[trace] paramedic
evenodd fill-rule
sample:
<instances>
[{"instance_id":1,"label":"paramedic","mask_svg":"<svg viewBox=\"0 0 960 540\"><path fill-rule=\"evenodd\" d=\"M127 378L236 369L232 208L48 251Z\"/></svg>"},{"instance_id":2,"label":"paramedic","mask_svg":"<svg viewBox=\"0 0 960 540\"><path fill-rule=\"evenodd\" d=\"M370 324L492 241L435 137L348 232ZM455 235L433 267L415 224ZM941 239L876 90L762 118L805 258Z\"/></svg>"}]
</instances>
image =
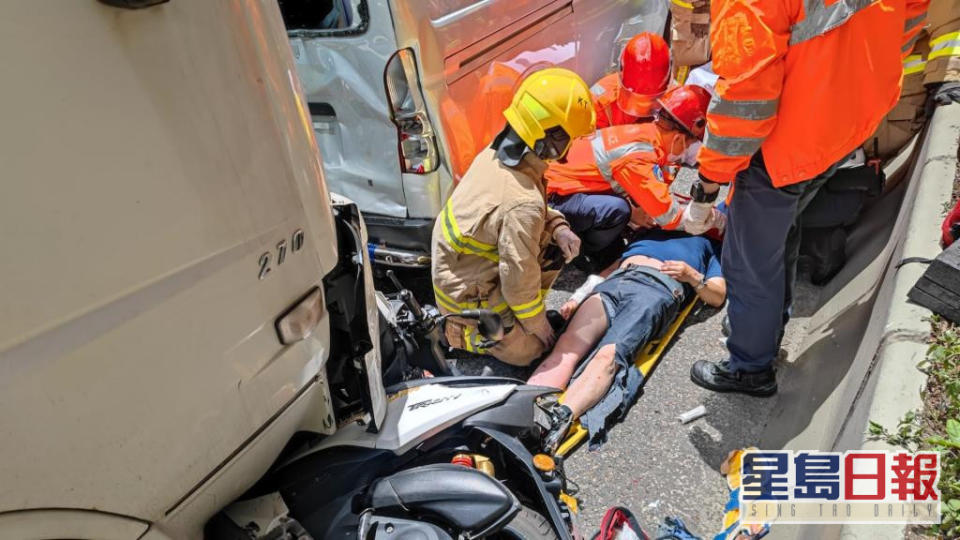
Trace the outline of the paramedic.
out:
<instances>
[{"instance_id":1,"label":"paramedic","mask_svg":"<svg viewBox=\"0 0 960 540\"><path fill-rule=\"evenodd\" d=\"M620 240L622 232L638 213L653 218L656 224L665 229L679 228L683 206L671 195L670 184L673 179L668 166L679 164L686 148L702 139L706 122L706 112L711 96L706 90L697 86L683 86L670 89L658 102L660 108L656 122L619 125L597 130L592 136L574 140L565 162L551 162L546 173L549 206L562 212L583 243L582 252L596 255Z\"/></svg>"},{"instance_id":2,"label":"paramedic","mask_svg":"<svg viewBox=\"0 0 960 540\"><path fill-rule=\"evenodd\" d=\"M718 74L717 95L709 110L706 139L699 153L701 181L694 184L684 220L694 225L715 197L720 183L736 182L724 239L723 268L730 287L728 359L721 362L699 361L690 369L693 382L709 390L768 396L778 391L773 364L789 313L799 242L795 220L836 167L873 133L883 116L894 106L899 95L903 61L921 27L917 18L925 11L927 0L891 0L883 2L827 2L823 0L758 0L750 4L733 0L718 0L712 3L711 43L714 70Z\"/></svg>"},{"instance_id":3,"label":"paramedic","mask_svg":"<svg viewBox=\"0 0 960 540\"><path fill-rule=\"evenodd\" d=\"M670 82L672 61L669 47L660 35L644 32L631 38L621 53L619 70L605 76L596 82L591 89L597 120L597 129L616 125L620 125L652 120L656 105L656 101L666 90Z\"/></svg>"}]
</instances>

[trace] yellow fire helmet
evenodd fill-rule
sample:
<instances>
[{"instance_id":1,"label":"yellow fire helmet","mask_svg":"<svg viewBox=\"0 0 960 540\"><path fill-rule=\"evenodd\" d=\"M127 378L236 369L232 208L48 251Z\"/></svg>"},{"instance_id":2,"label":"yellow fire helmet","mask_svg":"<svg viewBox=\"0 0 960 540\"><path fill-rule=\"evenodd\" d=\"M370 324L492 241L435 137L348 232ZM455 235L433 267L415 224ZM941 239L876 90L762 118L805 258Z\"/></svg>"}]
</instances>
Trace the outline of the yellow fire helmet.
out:
<instances>
[{"instance_id":1,"label":"yellow fire helmet","mask_svg":"<svg viewBox=\"0 0 960 540\"><path fill-rule=\"evenodd\" d=\"M547 68L528 75L522 82L513 97L511 104L503 113L508 123L531 149L535 149L536 143L545 137L551 128L560 127L568 137L564 148L558 157L562 157L569 148L572 139L591 134L595 129L595 114L588 85L574 72L561 68Z\"/></svg>"}]
</instances>

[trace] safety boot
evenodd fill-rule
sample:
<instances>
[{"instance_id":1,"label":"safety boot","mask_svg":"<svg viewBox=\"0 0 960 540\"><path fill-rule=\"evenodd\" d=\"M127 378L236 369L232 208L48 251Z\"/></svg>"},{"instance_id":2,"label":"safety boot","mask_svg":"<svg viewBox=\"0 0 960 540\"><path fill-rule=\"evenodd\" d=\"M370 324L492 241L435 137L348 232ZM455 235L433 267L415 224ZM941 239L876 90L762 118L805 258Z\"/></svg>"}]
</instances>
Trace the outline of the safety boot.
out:
<instances>
[{"instance_id":1,"label":"safety boot","mask_svg":"<svg viewBox=\"0 0 960 540\"><path fill-rule=\"evenodd\" d=\"M714 362L699 360L691 368L690 375L692 382L703 388L717 392L735 392L760 397L766 397L774 395L778 389L775 374L775 370L771 368L761 372L752 373L737 371L731 368L729 361Z\"/></svg>"}]
</instances>

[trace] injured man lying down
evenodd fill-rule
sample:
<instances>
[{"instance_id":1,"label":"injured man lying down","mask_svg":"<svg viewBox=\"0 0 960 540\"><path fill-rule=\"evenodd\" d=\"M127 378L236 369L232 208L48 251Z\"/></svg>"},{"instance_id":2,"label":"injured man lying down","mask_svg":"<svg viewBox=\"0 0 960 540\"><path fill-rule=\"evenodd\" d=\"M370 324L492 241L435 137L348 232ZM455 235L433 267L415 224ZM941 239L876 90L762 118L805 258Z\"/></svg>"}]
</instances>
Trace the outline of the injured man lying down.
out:
<instances>
[{"instance_id":1,"label":"injured man lying down","mask_svg":"<svg viewBox=\"0 0 960 540\"><path fill-rule=\"evenodd\" d=\"M720 269L720 243L704 236L692 236L684 232L653 229L628 246L621 259L598 276L593 274L561 309L561 314L569 321L554 349L537 368L527 383L567 389L561 404L553 408L553 428L546 438L546 449L553 453L575 419L589 432L590 449L594 449L604 442L607 422L620 420L639 394L643 376L634 365L635 357L647 343L658 338L670 325L694 293L708 305L719 307L725 300L727 288Z\"/></svg>"}]
</instances>

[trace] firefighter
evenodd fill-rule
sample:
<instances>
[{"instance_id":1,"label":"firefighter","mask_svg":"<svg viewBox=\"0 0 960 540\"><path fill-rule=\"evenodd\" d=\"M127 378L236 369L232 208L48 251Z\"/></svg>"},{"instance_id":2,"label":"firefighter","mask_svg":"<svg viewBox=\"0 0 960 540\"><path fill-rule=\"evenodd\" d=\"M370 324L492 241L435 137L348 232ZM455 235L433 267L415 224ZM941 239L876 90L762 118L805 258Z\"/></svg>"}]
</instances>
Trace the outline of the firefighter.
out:
<instances>
[{"instance_id":1,"label":"firefighter","mask_svg":"<svg viewBox=\"0 0 960 540\"><path fill-rule=\"evenodd\" d=\"M789 313L799 242L796 219L816 192L846 158L871 135L899 97L903 62L919 30L928 0L890 0L882 2L828 2L824 0L759 0L749 3L732 0L717 0L712 3L711 45L714 71L718 74L717 95L708 112L706 140L699 153L700 179L691 189L691 201L682 220L693 225L715 199L720 184L736 180L725 233L721 266L730 289L728 308L731 333L727 341L730 357L722 362L698 361L690 368L693 382L707 389L768 396L778 391L773 364Z\"/></svg>"},{"instance_id":2,"label":"firefighter","mask_svg":"<svg viewBox=\"0 0 960 540\"><path fill-rule=\"evenodd\" d=\"M930 94L929 108L960 101L960 0L939 0L931 5L929 15L929 50L924 68L924 83Z\"/></svg>"},{"instance_id":3,"label":"firefighter","mask_svg":"<svg viewBox=\"0 0 960 540\"><path fill-rule=\"evenodd\" d=\"M630 39L621 54L620 61L620 69L601 78L591 88L597 120L597 129L612 126L652 120L656 107L656 101L666 90L670 81L672 65L671 55L669 47L661 36L644 31Z\"/></svg>"},{"instance_id":4,"label":"firefighter","mask_svg":"<svg viewBox=\"0 0 960 540\"><path fill-rule=\"evenodd\" d=\"M656 122L619 125L597 130L593 135L574 141L564 162L551 162L546 173L549 206L562 212L582 241L582 251L586 254L599 254L618 241L631 219L638 221L648 216L660 227L671 230L679 227L682 214L681 204L671 194L669 186L673 179L668 166L679 164L688 147L702 139L705 127L707 107L712 96L698 85L671 88L658 102L660 109ZM609 250L612 256L619 255L619 250Z\"/></svg>"},{"instance_id":5,"label":"firefighter","mask_svg":"<svg viewBox=\"0 0 960 540\"><path fill-rule=\"evenodd\" d=\"M580 241L559 212L546 207L544 172L548 162L566 156L572 139L593 133L596 119L587 85L570 70L550 68L532 73L520 85L504 114L506 125L489 148L478 154L446 203L435 224L432 239L432 280L440 312L454 315L446 320L445 335L451 347L471 352L489 354L506 363L523 367L542 355L554 343L554 332L546 316L544 296L564 263L578 255ZM475 322L455 315L463 309L489 308L499 313L507 330L502 341L486 349Z\"/></svg>"},{"instance_id":6,"label":"firefighter","mask_svg":"<svg viewBox=\"0 0 960 540\"><path fill-rule=\"evenodd\" d=\"M960 100L960 0L948 0L931 4L926 20L930 28L918 34L912 49L903 61L903 79L900 97L896 105L884 118L875 132L862 146L866 160L858 166L846 165L833 176L817 194L802 215L801 258L806 258L812 283L819 285L829 280L841 270L846 261L847 227L855 222L861 209L869 198L896 185L884 176L883 165L899 153L923 127L936 106ZM921 13L913 22L917 27L924 27Z\"/></svg>"}]
</instances>

